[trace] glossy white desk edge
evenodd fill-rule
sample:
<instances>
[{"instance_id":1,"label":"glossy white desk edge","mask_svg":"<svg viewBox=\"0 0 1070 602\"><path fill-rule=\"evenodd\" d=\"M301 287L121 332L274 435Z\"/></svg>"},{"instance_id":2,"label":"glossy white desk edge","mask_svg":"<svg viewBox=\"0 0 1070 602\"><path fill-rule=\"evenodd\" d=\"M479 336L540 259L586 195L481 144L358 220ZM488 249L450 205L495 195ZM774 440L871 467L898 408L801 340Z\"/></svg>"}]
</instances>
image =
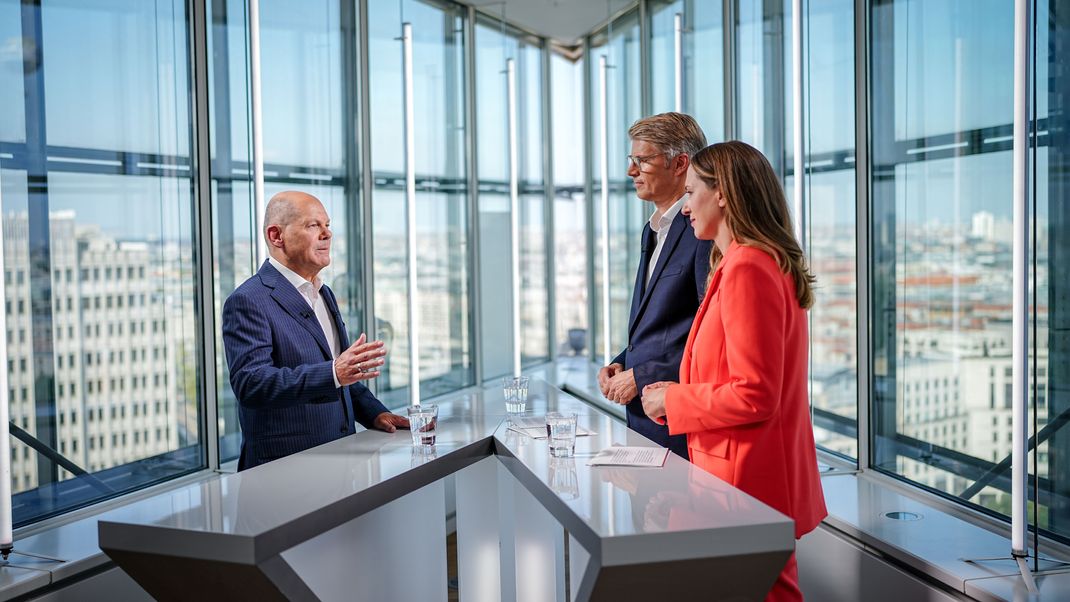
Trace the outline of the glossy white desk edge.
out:
<instances>
[{"instance_id":1,"label":"glossy white desk edge","mask_svg":"<svg viewBox=\"0 0 1070 602\"><path fill-rule=\"evenodd\" d=\"M540 380L532 385L531 412L540 413L556 408L578 412L580 424L598 434L578 439L575 460L550 462L545 442L528 439L506 429L500 388L469 389L439 401L441 419L434 460L413 454L408 431L391 434L366 431L240 474L217 475L16 541L16 549L64 560L56 564L15 556L13 563L30 569L7 567L0 572L0 598L18 596L108 561L97 546L97 522L120 524L129 532L110 543L129 550L152 551L165 542L170 553L243 562L263 559L353 518L354 504L366 512L455 471L458 464L486 454L486 446L496 445L501 463L586 547L598 550L603 566L792 549L791 524L787 518L671 454L663 469L586 467L585 457L611 444L654 445L602 411ZM661 505L692 504L697 491L706 511L687 513L685 524L641 523L628 512L634 499L646 502L658 496ZM349 508L333 519L325 507Z\"/></svg>"}]
</instances>

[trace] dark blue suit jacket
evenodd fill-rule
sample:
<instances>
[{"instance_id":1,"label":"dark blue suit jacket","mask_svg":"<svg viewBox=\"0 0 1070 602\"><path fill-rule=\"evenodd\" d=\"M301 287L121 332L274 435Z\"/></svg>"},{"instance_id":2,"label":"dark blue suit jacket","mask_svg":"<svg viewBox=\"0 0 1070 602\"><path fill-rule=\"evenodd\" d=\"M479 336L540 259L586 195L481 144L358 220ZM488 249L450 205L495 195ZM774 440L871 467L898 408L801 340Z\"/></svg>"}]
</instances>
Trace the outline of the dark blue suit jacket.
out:
<instances>
[{"instance_id":1,"label":"dark blue suit jacket","mask_svg":"<svg viewBox=\"0 0 1070 602\"><path fill-rule=\"evenodd\" d=\"M326 338L312 309L298 290L266 260L259 271L236 289L225 302L222 315L223 340L230 373L230 383L238 401L242 440L238 470L244 470L322 444L355 432L354 418L367 428L371 428L374 418L387 410L367 388L359 383L337 389L334 384L333 361ZM321 294L338 330L342 351L350 344L333 292L324 284Z\"/></svg>"},{"instance_id":2,"label":"dark blue suit jacket","mask_svg":"<svg viewBox=\"0 0 1070 602\"><path fill-rule=\"evenodd\" d=\"M649 286L645 284L649 261L656 244L656 236L648 224L643 228L642 237L643 246L633 293L629 324L629 345L613 361L633 371L639 395L630 401L626 407L629 427L683 457L688 459L686 435L669 436L667 426L655 423L645 415L641 401L643 386L660 381L679 382L680 364L689 332L705 291L712 242L696 239L688 217L681 212L674 219L650 279Z\"/></svg>"}]
</instances>

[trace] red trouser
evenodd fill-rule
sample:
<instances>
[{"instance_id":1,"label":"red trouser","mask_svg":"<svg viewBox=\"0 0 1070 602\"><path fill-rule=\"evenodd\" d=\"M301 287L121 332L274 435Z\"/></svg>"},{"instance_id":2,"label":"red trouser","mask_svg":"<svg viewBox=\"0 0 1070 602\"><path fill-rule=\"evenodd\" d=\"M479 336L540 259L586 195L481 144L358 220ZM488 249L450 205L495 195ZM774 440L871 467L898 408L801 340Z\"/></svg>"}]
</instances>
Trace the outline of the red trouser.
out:
<instances>
[{"instance_id":1,"label":"red trouser","mask_svg":"<svg viewBox=\"0 0 1070 602\"><path fill-rule=\"evenodd\" d=\"M772 588L765 598L766 602L799 602L803 601L803 596L801 591L798 586L798 571L795 553L793 553L788 560L785 566L778 576Z\"/></svg>"}]
</instances>

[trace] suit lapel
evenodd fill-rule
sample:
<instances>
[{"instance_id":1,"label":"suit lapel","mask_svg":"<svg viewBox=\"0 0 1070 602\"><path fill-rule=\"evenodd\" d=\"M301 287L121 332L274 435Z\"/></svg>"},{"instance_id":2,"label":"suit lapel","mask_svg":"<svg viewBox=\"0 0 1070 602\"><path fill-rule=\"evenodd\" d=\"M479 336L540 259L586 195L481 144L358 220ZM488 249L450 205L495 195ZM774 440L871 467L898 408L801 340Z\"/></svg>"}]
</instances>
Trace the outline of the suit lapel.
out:
<instances>
[{"instance_id":1,"label":"suit lapel","mask_svg":"<svg viewBox=\"0 0 1070 602\"><path fill-rule=\"evenodd\" d=\"M670 259L684 232L688 227L688 218L681 212L674 218L658 259L650 278L649 283L644 289L638 310L634 312L634 316L629 333L631 335L639 321L639 319L650 299L652 291L657 284L658 279Z\"/></svg>"},{"instance_id":2,"label":"suit lapel","mask_svg":"<svg viewBox=\"0 0 1070 602\"><path fill-rule=\"evenodd\" d=\"M690 383L690 375L692 356L692 349L699 329L713 297L719 287L722 272L723 262L721 267L716 271L704 296L701 304L697 312L687 339L681 365L681 383L686 384Z\"/></svg>"},{"instance_id":3,"label":"suit lapel","mask_svg":"<svg viewBox=\"0 0 1070 602\"><path fill-rule=\"evenodd\" d=\"M298 290L274 268L266 260L259 273L262 283L272 289L271 296L279 305L288 314L311 334L325 355L325 359L332 359L330 349L322 329L311 307Z\"/></svg>"},{"instance_id":4,"label":"suit lapel","mask_svg":"<svg viewBox=\"0 0 1070 602\"><path fill-rule=\"evenodd\" d=\"M339 353L348 348L350 344L344 323L338 307L336 298L332 290L325 284L321 287L321 294L333 319L338 333L340 346Z\"/></svg>"},{"instance_id":5,"label":"suit lapel","mask_svg":"<svg viewBox=\"0 0 1070 602\"><path fill-rule=\"evenodd\" d=\"M649 237L655 236L652 230L647 224L642 231L642 251L633 292L631 308L630 312L629 335L633 332L639 316L639 308L645 295L646 287L646 277L651 253L646 250L649 248Z\"/></svg>"}]
</instances>

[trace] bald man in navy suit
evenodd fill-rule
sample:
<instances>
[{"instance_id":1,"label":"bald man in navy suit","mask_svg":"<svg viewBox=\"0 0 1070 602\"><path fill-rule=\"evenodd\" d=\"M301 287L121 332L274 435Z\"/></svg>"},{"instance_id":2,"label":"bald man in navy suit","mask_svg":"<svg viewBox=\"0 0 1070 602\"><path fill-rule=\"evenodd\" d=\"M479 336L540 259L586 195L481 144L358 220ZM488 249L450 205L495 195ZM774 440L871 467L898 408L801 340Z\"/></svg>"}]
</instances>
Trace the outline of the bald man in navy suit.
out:
<instances>
[{"instance_id":1,"label":"bald man in navy suit","mask_svg":"<svg viewBox=\"0 0 1070 602\"><path fill-rule=\"evenodd\" d=\"M350 344L334 293L319 278L320 271L330 264L330 220L320 200L302 192L286 191L274 195L266 208L264 233L270 255L258 272L235 290L225 302L222 315L223 337L232 388L238 400L242 439L238 470L247 469L355 433L355 423L387 432L409 427L407 418L390 413L362 382L378 376L387 351L381 341L367 342L364 334Z\"/></svg>"}]
</instances>

